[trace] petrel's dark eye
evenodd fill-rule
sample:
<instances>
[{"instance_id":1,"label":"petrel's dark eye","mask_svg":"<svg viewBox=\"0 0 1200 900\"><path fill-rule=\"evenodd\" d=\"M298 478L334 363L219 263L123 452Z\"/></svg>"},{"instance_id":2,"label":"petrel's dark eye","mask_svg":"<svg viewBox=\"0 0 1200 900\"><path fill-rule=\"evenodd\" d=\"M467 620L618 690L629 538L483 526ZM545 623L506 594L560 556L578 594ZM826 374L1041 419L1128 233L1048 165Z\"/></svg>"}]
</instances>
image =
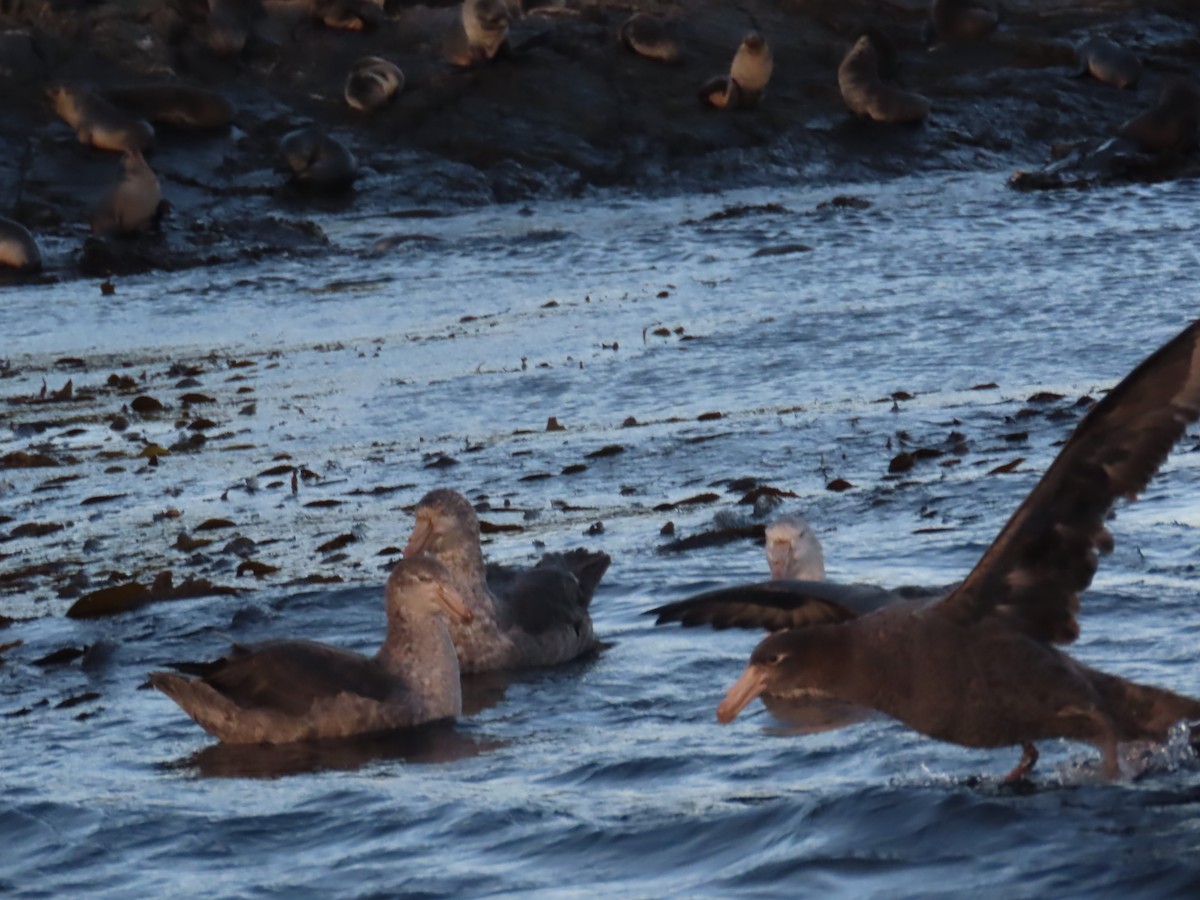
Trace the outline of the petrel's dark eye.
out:
<instances>
[{"instance_id":1,"label":"petrel's dark eye","mask_svg":"<svg viewBox=\"0 0 1200 900\"><path fill-rule=\"evenodd\" d=\"M786 658L787 654L781 651L780 651L767 655L762 661L763 664L769 666L777 666Z\"/></svg>"}]
</instances>

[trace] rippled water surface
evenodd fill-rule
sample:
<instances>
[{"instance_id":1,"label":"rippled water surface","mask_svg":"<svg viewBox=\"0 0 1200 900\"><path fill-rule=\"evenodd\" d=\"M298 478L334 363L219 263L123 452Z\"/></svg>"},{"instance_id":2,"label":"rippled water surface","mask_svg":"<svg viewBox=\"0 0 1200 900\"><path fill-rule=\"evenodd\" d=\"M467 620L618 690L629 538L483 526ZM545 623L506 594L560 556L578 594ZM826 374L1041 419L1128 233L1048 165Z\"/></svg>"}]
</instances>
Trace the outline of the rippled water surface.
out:
<instances>
[{"instance_id":1,"label":"rippled water surface","mask_svg":"<svg viewBox=\"0 0 1200 900\"><path fill-rule=\"evenodd\" d=\"M45 470L4 470L0 510L13 521L62 521L57 534L0 543L0 571L62 557L100 584L108 571L189 566L244 593L159 604L110 618L76 622L49 581L0 599L18 621L0 632L0 644L21 640L0 665L0 892L23 896L307 895L730 897L837 895L1182 896L1200 892L1200 763L1176 745L1136 762L1140 778L1099 784L1090 746L1047 742L1030 792L999 785L1018 754L939 745L884 720L817 735L789 734L757 705L727 727L713 711L759 636L653 627L643 610L705 588L766 575L760 548L747 541L668 555L659 529L670 519L681 537L712 528L714 517L751 518L735 479L752 478L795 494L781 508L807 514L824 542L831 578L885 583L949 583L966 572L1043 470L1080 413L1075 399L1102 391L1200 312L1196 183L1044 195L1011 194L995 176L913 179L853 189L870 207L824 206L838 191L794 189L655 201L596 200L423 217L322 221L337 249L318 257L122 280L108 299L87 281L4 291L0 326L16 374L1 383L8 398L66 381L54 360L79 357L75 390L119 370L161 379L173 359L208 360L199 390L234 392L225 360L250 359L256 410L206 412L227 430L195 454L171 454L154 470L128 460L130 441L78 411L77 422L30 424L51 414L11 405L0 453L35 448L74 454L81 480L45 491ZM526 563L547 547L596 546L615 559L592 605L597 632L613 645L594 660L468 685L468 711L456 726L346 747L219 748L165 697L137 687L165 661L213 657L233 640L298 635L370 651L382 631L381 584L413 521L405 510L433 485L450 485L492 505L484 520L521 526L491 538L489 559ZM1198 564L1200 445L1193 429L1145 495L1111 524L1118 545L1083 602L1083 636L1071 652L1106 670L1200 695ZM284 574L251 586L214 548L189 557L171 548L178 531L216 515L230 518ZM956 431L970 448L889 477L888 462L902 447L942 447ZM295 493L256 474L282 454L321 475ZM135 423L139 440L167 444L179 429L168 421ZM43 667L33 662L62 646L94 648L83 660ZM313 549L340 532L356 540L338 554ZM297 583L310 573L342 580L327 586ZM712 491L719 499L655 510ZM79 505L95 494L120 495L118 502ZM1045 405L1027 399L1042 390L1063 396ZM837 477L854 485L842 494L825 489Z\"/></svg>"}]
</instances>

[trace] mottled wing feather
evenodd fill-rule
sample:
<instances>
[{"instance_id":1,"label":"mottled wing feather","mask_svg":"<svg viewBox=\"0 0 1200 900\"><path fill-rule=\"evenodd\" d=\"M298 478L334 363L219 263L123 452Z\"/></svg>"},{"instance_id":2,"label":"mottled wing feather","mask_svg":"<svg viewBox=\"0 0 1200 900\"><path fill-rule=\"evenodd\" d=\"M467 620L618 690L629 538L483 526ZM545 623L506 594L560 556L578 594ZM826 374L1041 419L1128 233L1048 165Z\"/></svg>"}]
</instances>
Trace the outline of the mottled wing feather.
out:
<instances>
[{"instance_id":1,"label":"mottled wing feather","mask_svg":"<svg viewBox=\"0 0 1200 900\"><path fill-rule=\"evenodd\" d=\"M288 640L267 642L248 646L236 645L230 654L217 662L204 677L205 682L243 708L267 708L294 715L303 715L317 698L330 697L343 693L353 693L384 702L394 690L395 684L381 665L371 658L314 642Z\"/></svg>"},{"instance_id":2,"label":"mottled wing feather","mask_svg":"<svg viewBox=\"0 0 1200 900\"><path fill-rule=\"evenodd\" d=\"M512 582L506 592L498 599L506 625L536 636L565 625L580 627L586 615L586 607L578 579L566 568L532 568L520 573Z\"/></svg>"},{"instance_id":3,"label":"mottled wing feather","mask_svg":"<svg viewBox=\"0 0 1200 900\"><path fill-rule=\"evenodd\" d=\"M507 624L533 635L539 635L563 626L582 627L593 593L611 561L607 554L578 549L564 553L549 553L544 556L535 567L521 571L488 565L488 587L499 600Z\"/></svg>"},{"instance_id":4,"label":"mottled wing feather","mask_svg":"<svg viewBox=\"0 0 1200 900\"><path fill-rule=\"evenodd\" d=\"M1079 594L1091 584L1101 554L1112 550L1112 537L1103 525L1116 498L1134 499L1147 485L1189 425L1200 417L1200 324L1198 320L1144 361L1087 414L1047 471L961 585L935 608L966 624L992 614L1006 618L1032 638L1066 644L1078 637Z\"/></svg>"},{"instance_id":5,"label":"mottled wing feather","mask_svg":"<svg viewBox=\"0 0 1200 900\"><path fill-rule=\"evenodd\" d=\"M646 614L657 616L656 625L677 622L688 628L706 624L718 630L731 628L764 629L772 631L845 621L887 605L900 598L886 589L865 585L846 585L828 582L777 580L714 590L650 610Z\"/></svg>"},{"instance_id":6,"label":"mottled wing feather","mask_svg":"<svg viewBox=\"0 0 1200 900\"><path fill-rule=\"evenodd\" d=\"M589 605L596 589L611 563L611 557L604 552L587 550L583 548L577 548L562 554L547 554L539 563L539 567L550 565L553 557L560 556L563 564L568 568L579 582L582 600L585 607Z\"/></svg>"}]
</instances>

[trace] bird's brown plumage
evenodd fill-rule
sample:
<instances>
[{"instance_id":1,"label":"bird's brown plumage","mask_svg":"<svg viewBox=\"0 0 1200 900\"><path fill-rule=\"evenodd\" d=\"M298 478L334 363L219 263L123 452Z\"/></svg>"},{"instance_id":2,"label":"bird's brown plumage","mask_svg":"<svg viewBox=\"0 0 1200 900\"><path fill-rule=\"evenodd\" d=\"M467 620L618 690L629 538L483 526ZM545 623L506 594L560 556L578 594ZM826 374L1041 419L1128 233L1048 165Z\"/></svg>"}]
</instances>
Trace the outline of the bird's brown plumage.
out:
<instances>
[{"instance_id":1,"label":"bird's brown plumage","mask_svg":"<svg viewBox=\"0 0 1200 900\"><path fill-rule=\"evenodd\" d=\"M1170 726L1181 719L1200 719L1200 700L1097 671L1072 659L1053 645L1072 641L1078 634L1079 594L1090 585L1100 555L1113 543L1104 523L1117 498L1134 499L1146 486L1188 426L1200 419L1200 320L1153 353L1087 414L1047 471L962 584L937 603L904 602L840 623L779 632L758 645L746 670L718 708L718 719L728 722L757 695L781 696L815 690L842 701L870 706L927 735L966 746L989 747L1021 745L1026 753L1010 777L1023 777L1036 759L1035 741L1055 737L1089 741L1101 749L1106 775L1117 775L1116 746L1119 741L1165 740Z\"/></svg>"}]
</instances>

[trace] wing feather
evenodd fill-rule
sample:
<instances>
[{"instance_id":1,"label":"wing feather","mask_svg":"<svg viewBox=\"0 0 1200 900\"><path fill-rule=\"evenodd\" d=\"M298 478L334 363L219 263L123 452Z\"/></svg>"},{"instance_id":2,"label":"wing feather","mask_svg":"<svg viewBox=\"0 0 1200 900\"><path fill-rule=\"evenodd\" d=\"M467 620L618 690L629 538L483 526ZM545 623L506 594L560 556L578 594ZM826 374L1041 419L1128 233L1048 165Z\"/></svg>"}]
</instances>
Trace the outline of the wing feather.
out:
<instances>
[{"instance_id":1,"label":"wing feather","mask_svg":"<svg viewBox=\"0 0 1200 900\"><path fill-rule=\"evenodd\" d=\"M866 585L848 585L826 582L787 580L772 581L713 590L650 610L645 614L657 616L656 624L678 622L685 627L708 625L719 630L731 628L762 629L772 631L845 621L899 600L899 595L882 588Z\"/></svg>"},{"instance_id":2,"label":"wing feather","mask_svg":"<svg viewBox=\"0 0 1200 900\"><path fill-rule=\"evenodd\" d=\"M315 642L296 640L281 640L246 646L236 645L230 654L213 664L203 680L242 708L264 708L295 715L304 715L317 699L349 693L363 696L383 702L396 690L396 682L375 659Z\"/></svg>"},{"instance_id":3,"label":"wing feather","mask_svg":"<svg viewBox=\"0 0 1200 900\"><path fill-rule=\"evenodd\" d=\"M1078 636L1079 595L1090 585L1101 555L1112 550L1112 537L1104 524L1117 498L1137 499L1188 427L1200 417L1200 321L1196 321L1146 359L1085 416L1040 481L1017 510L962 584L933 608L965 624L993 614L1004 617L1033 638L1056 643L1069 643Z\"/></svg>"}]
</instances>

